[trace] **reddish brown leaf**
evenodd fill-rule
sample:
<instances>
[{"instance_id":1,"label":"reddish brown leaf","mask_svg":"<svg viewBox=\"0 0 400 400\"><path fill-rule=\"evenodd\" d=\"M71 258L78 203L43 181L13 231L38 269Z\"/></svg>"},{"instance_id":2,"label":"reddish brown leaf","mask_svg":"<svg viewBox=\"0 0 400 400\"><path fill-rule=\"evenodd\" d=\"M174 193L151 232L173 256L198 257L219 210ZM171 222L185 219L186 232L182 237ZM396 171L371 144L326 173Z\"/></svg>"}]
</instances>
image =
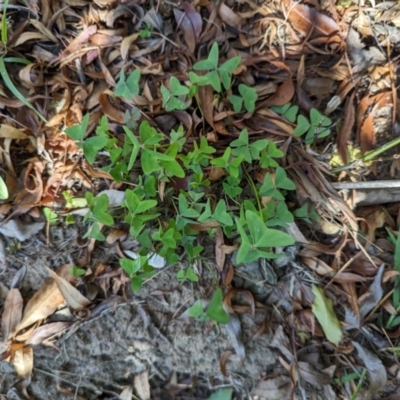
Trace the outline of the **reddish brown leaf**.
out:
<instances>
[{"instance_id":1,"label":"reddish brown leaf","mask_svg":"<svg viewBox=\"0 0 400 400\"><path fill-rule=\"evenodd\" d=\"M347 98L345 106L345 111L344 116L343 123L337 137L338 152L344 164L347 164L347 147L349 138L355 122L355 115L354 100L355 92L353 92L351 96Z\"/></svg>"},{"instance_id":2,"label":"reddish brown leaf","mask_svg":"<svg viewBox=\"0 0 400 400\"><path fill-rule=\"evenodd\" d=\"M287 104L292 98L295 92L295 90L293 82L291 77L289 76L277 89L275 93L270 97L269 97L265 103L267 107L275 105L277 106L281 106Z\"/></svg>"},{"instance_id":3,"label":"reddish brown leaf","mask_svg":"<svg viewBox=\"0 0 400 400\"><path fill-rule=\"evenodd\" d=\"M284 5L286 9L287 18L295 30L299 32L304 36L312 35L310 36L328 36L340 30L338 24L332 19L326 15L319 12L314 8L306 5L300 4L296 1L290 0L284 0Z\"/></svg>"},{"instance_id":4,"label":"reddish brown leaf","mask_svg":"<svg viewBox=\"0 0 400 400\"><path fill-rule=\"evenodd\" d=\"M214 98L214 93L212 87L209 85L205 86L203 86L199 88L199 92L198 92L200 103L201 111L206 121L214 128L214 106L213 102Z\"/></svg>"},{"instance_id":5,"label":"reddish brown leaf","mask_svg":"<svg viewBox=\"0 0 400 400\"><path fill-rule=\"evenodd\" d=\"M228 359L233 353L232 351L228 350L224 352L223 352L220 358L219 363L221 372L224 376L228 376L226 369L226 364L228 360Z\"/></svg>"}]
</instances>

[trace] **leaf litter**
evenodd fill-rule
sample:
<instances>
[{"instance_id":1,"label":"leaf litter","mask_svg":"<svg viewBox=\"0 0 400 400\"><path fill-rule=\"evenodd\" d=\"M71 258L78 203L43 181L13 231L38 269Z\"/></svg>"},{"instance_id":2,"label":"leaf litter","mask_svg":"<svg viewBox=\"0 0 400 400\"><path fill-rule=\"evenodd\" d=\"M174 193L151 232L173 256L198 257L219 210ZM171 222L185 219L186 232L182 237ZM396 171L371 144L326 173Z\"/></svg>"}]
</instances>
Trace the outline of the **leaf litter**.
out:
<instances>
[{"instance_id":1,"label":"leaf litter","mask_svg":"<svg viewBox=\"0 0 400 400\"><path fill-rule=\"evenodd\" d=\"M210 86L201 86L197 95L203 118L192 109L168 113L172 126L182 123L193 138L205 136L221 150L245 128L253 135L272 138L285 155L282 165L296 185L296 194L290 199L293 207L314 212L324 223L312 224L312 212L304 213L292 225L302 249L286 263L271 262L278 275L278 286L268 293L267 301L229 299L232 325L227 327L230 345L241 359L251 356L252 340L242 341L240 325L249 326L249 317L258 321L253 333L263 331L255 341L268 338L266 346L277 348L286 358L274 368L287 371L279 378L257 371L255 395L276 399L321 387L344 397L355 393L358 378L342 385L335 383L355 368L359 375L363 367L354 365L360 359L368 372L368 385L360 390L368 397L386 389L386 381L397 382L396 362L399 316L397 240L399 207L389 188L368 212L350 201L357 196L357 188L338 194L330 182L395 179L395 145L371 163L349 157L350 148L358 147L364 156L377 147L387 145L398 133L396 78L400 25L395 2L374 2L373 7L353 7L342 1L300 3L287 0L266 2L262 7L251 1L160 3L153 7L145 2L67 2L68 7L46 2L8 7L8 58L1 58L0 71L3 82L0 94L0 216L0 232L4 240L5 258L23 242L31 245L48 223L40 215L41 207L49 207L61 215L85 213L82 205L72 207L62 193L66 191L83 200L85 191L92 190L100 197L104 192L117 207L124 201L124 192L98 165L89 167L81 159L82 149L62 131L82 121L87 111L90 117L85 135L90 135L101 115L107 115L116 134L134 105L161 132L165 121L158 88L170 76L185 78L192 65L204 59L205 49L217 40L223 61L240 55L243 61L234 72L235 83L257 87L258 99L249 114L241 115L216 98ZM92 261L83 278L56 275L41 285L36 284L33 296L11 285L2 300L2 347L5 359L13 360L16 372L29 384L34 358L32 347L94 315L106 301L100 294L125 296L126 275L109 261L95 265ZM291 102L307 115L313 107L324 112L336 126L338 134L311 143L293 136L300 121L275 109ZM218 276L223 278L227 294L232 286L231 246L219 231L214 245ZM113 95L122 72L132 67L141 71L142 96L134 95L133 101ZM129 243L122 228L109 244L115 257L136 253L134 243ZM94 239L87 245L78 231L74 242L83 249L76 260L84 268L98 245ZM326 356L320 369L297 354L312 343ZM148 398L148 376L142 371L130 382L139 397ZM342 162L337 173L329 166L335 143ZM334 365L337 356L343 363L331 376L321 371ZM15 264L10 257L0 265L8 275ZM389 336L392 342L378 353L380 339ZM381 223L364 217L368 215L383 215ZM330 223L338 227L336 235L325 229ZM122 90L136 92L129 81ZM209 179L221 177L215 167ZM23 54L30 65L19 63ZM224 364L228 375L231 357ZM209 288L203 283L201 298ZM67 321L57 320L61 315L68 316ZM162 310L163 300L154 307Z\"/></svg>"}]
</instances>

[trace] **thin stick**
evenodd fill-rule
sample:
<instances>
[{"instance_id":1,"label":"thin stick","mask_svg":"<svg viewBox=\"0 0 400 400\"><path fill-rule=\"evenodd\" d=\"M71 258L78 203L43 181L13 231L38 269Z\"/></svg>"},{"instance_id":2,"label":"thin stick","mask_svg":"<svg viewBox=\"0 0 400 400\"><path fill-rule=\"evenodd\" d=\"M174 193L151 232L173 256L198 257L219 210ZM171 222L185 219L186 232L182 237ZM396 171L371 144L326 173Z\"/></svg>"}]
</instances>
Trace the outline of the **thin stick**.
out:
<instances>
[{"instance_id":1,"label":"thin stick","mask_svg":"<svg viewBox=\"0 0 400 400\"><path fill-rule=\"evenodd\" d=\"M382 180L380 181L357 182L339 182L331 183L332 187L337 190L346 189L383 189L396 188L400 188L400 180Z\"/></svg>"}]
</instances>

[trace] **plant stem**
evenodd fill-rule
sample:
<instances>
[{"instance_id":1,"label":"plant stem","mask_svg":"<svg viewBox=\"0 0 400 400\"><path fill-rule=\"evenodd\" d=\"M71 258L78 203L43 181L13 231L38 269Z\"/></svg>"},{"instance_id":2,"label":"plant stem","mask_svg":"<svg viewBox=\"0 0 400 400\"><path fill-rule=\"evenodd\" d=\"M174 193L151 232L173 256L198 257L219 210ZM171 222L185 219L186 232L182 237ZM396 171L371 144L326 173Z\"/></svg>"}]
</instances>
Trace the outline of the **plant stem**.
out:
<instances>
[{"instance_id":1,"label":"plant stem","mask_svg":"<svg viewBox=\"0 0 400 400\"><path fill-rule=\"evenodd\" d=\"M254 195L256 199L259 210L260 217L263 218L262 211L262 207L261 203L256 186L255 186L254 182L246 169L244 167L244 172L247 180L250 185L252 188Z\"/></svg>"}]
</instances>

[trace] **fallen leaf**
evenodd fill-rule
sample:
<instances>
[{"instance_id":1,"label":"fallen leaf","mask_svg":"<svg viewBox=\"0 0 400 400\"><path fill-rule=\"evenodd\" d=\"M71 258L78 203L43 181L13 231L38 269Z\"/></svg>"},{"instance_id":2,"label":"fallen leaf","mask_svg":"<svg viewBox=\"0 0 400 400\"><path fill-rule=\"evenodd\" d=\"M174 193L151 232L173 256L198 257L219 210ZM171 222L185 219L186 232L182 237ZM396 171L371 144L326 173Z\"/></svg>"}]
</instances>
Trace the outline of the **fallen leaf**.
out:
<instances>
[{"instance_id":1,"label":"fallen leaf","mask_svg":"<svg viewBox=\"0 0 400 400\"><path fill-rule=\"evenodd\" d=\"M259 382L256 387L252 392L253 395L258 396L265 398L269 400L279 400L286 399L290 395L291 389L291 379L287 376L282 375L275 378Z\"/></svg>"},{"instance_id":2,"label":"fallen leaf","mask_svg":"<svg viewBox=\"0 0 400 400\"><path fill-rule=\"evenodd\" d=\"M313 284L312 287L312 291L315 296L312 306L312 311L321 325L324 332L328 340L338 346L341 340L343 335L339 320L337 318L336 314L334 313L332 300L326 297L324 291Z\"/></svg>"},{"instance_id":3,"label":"fallen leaf","mask_svg":"<svg viewBox=\"0 0 400 400\"><path fill-rule=\"evenodd\" d=\"M56 274L53 270L47 268L50 275L54 280L68 305L70 307L74 310L79 310L85 308L91 304L91 301L85 297L73 286L65 279Z\"/></svg>"},{"instance_id":4,"label":"fallen leaf","mask_svg":"<svg viewBox=\"0 0 400 400\"><path fill-rule=\"evenodd\" d=\"M134 376L134 387L137 395L140 399L141 400L150 400L150 388L148 371L146 370Z\"/></svg>"},{"instance_id":5,"label":"fallen leaf","mask_svg":"<svg viewBox=\"0 0 400 400\"><path fill-rule=\"evenodd\" d=\"M373 281L368 290L358 301L360 309L360 316L363 320L371 310L378 304L381 299L383 295L382 282L382 278L384 271L384 265L381 265Z\"/></svg>"},{"instance_id":6,"label":"fallen leaf","mask_svg":"<svg viewBox=\"0 0 400 400\"><path fill-rule=\"evenodd\" d=\"M36 328L25 341L25 344L36 345L40 344L47 339L63 331L68 328L72 324L69 322L57 322L53 323L46 324Z\"/></svg>"},{"instance_id":7,"label":"fallen leaf","mask_svg":"<svg viewBox=\"0 0 400 400\"><path fill-rule=\"evenodd\" d=\"M323 372L318 370L312 365L308 362L300 361L298 363L298 371L300 376L308 383L316 387L322 386L331 383L332 379L329 375Z\"/></svg>"},{"instance_id":8,"label":"fallen leaf","mask_svg":"<svg viewBox=\"0 0 400 400\"><path fill-rule=\"evenodd\" d=\"M345 105L344 116L342 125L338 134L337 139L338 152L344 164L347 164L348 160L348 150L347 152L348 143L355 121L355 111L354 104L355 90L351 95L351 96L347 98Z\"/></svg>"},{"instance_id":9,"label":"fallen leaf","mask_svg":"<svg viewBox=\"0 0 400 400\"><path fill-rule=\"evenodd\" d=\"M218 226L215 235L215 261L218 267L219 271L222 271L224 267L226 255L221 247L224 243L224 236L221 227Z\"/></svg>"},{"instance_id":10,"label":"fallen leaf","mask_svg":"<svg viewBox=\"0 0 400 400\"><path fill-rule=\"evenodd\" d=\"M24 241L28 239L36 234L44 228L45 224L44 222L38 222L34 223L26 224L19 220L12 220L14 219L8 221L3 224L0 224L0 233L7 237L15 238L19 241Z\"/></svg>"},{"instance_id":11,"label":"fallen leaf","mask_svg":"<svg viewBox=\"0 0 400 400\"><path fill-rule=\"evenodd\" d=\"M223 325L227 332L236 354L242 362L245 358L245 348L242 341L241 334L241 324L239 319L237 315L230 313L230 319L228 323Z\"/></svg>"},{"instance_id":12,"label":"fallen leaf","mask_svg":"<svg viewBox=\"0 0 400 400\"><path fill-rule=\"evenodd\" d=\"M369 379L369 387L365 391L362 398L368 400L372 398L374 394L377 394L380 390L384 388L387 382L387 375L386 370L380 359L374 354L360 345L358 342L353 341L352 343L357 350L358 356L363 362L365 366L368 371Z\"/></svg>"},{"instance_id":13,"label":"fallen leaf","mask_svg":"<svg viewBox=\"0 0 400 400\"><path fill-rule=\"evenodd\" d=\"M286 104L291 100L295 92L295 88L291 76L289 76L277 89L274 94L267 99L265 103L266 107L275 106L282 106Z\"/></svg>"},{"instance_id":14,"label":"fallen leaf","mask_svg":"<svg viewBox=\"0 0 400 400\"><path fill-rule=\"evenodd\" d=\"M16 372L20 377L26 378L30 377L33 369L33 352L32 347L28 346L24 346L13 351L12 358L12 362Z\"/></svg>"},{"instance_id":15,"label":"fallen leaf","mask_svg":"<svg viewBox=\"0 0 400 400\"><path fill-rule=\"evenodd\" d=\"M1 324L1 331L3 340L6 341L10 339L14 333L17 326L20 321L22 316L23 300L20 291L17 289L10 289L7 294L4 304L2 315Z\"/></svg>"}]
</instances>

